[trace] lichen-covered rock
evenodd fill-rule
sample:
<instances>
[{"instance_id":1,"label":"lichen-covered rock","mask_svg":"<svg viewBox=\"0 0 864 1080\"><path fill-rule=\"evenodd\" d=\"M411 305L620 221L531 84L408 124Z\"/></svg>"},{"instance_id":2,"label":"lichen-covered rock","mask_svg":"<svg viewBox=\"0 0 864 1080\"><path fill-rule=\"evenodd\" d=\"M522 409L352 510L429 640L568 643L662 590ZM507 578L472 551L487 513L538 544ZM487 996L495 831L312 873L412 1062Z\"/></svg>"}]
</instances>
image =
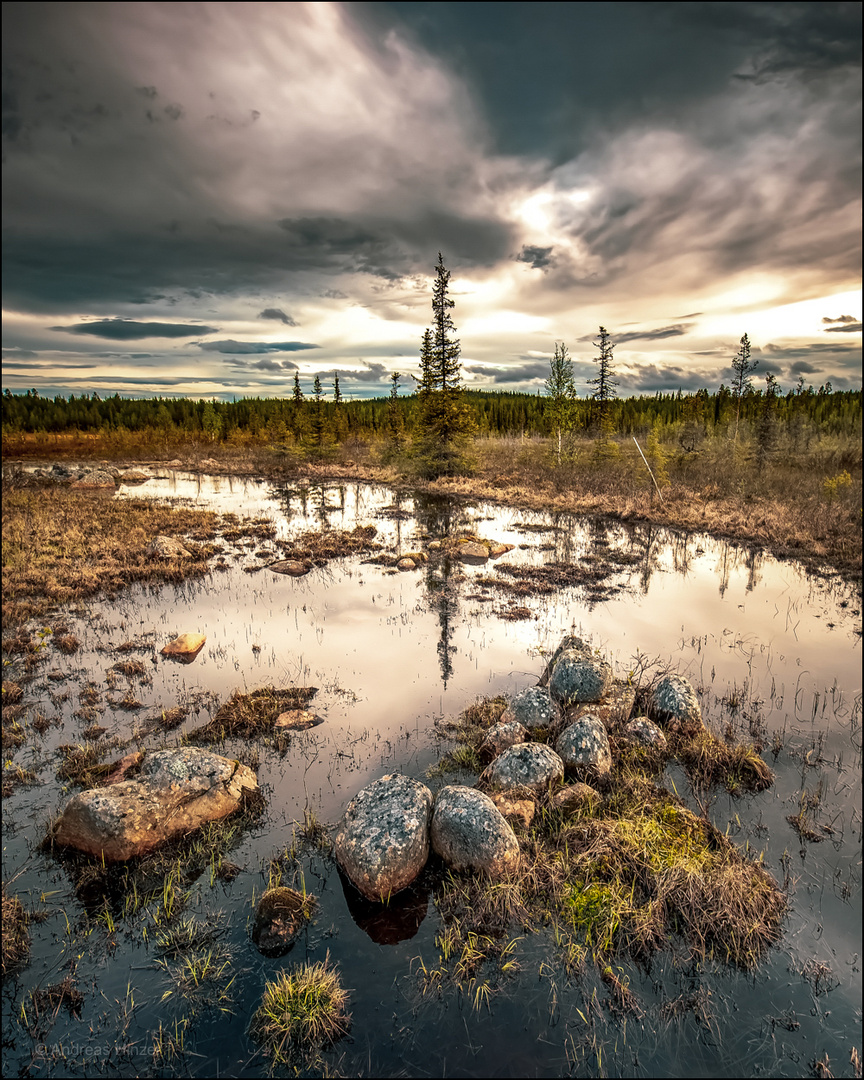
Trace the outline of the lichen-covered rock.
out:
<instances>
[{"instance_id":1,"label":"lichen-covered rock","mask_svg":"<svg viewBox=\"0 0 864 1080\"><path fill-rule=\"evenodd\" d=\"M115 479L112 474L104 470L93 470L89 469L84 471L80 477L72 482L71 487L78 489L97 489L102 488L115 489Z\"/></svg>"},{"instance_id":2,"label":"lichen-covered rock","mask_svg":"<svg viewBox=\"0 0 864 1080\"><path fill-rule=\"evenodd\" d=\"M592 786L578 782L560 788L552 794L550 802L552 808L568 815L578 813L593 813L602 804L602 797Z\"/></svg>"},{"instance_id":3,"label":"lichen-covered rock","mask_svg":"<svg viewBox=\"0 0 864 1080\"><path fill-rule=\"evenodd\" d=\"M383 901L408 886L424 868L429 852L429 830L434 797L427 787L414 779L390 773L360 791L348 805L334 837L334 853L342 870L360 892L369 899Z\"/></svg>"},{"instance_id":4,"label":"lichen-covered rock","mask_svg":"<svg viewBox=\"0 0 864 1080\"><path fill-rule=\"evenodd\" d=\"M628 741L638 745L663 751L667 750L667 740L662 731L647 716L642 716L631 719L624 729L624 735Z\"/></svg>"},{"instance_id":5,"label":"lichen-covered rock","mask_svg":"<svg viewBox=\"0 0 864 1080\"><path fill-rule=\"evenodd\" d=\"M494 759L481 776L481 780L492 788L504 790L519 788L526 788L536 791L541 791L564 777L564 767L561 758L547 745L534 742L527 742L513 746Z\"/></svg>"},{"instance_id":6,"label":"lichen-covered rock","mask_svg":"<svg viewBox=\"0 0 864 1080\"><path fill-rule=\"evenodd\" d=\"M538 685L542 687L547 686L553 670L558 660L565 651L574 651L582 653L587 658L592 657L593 653L588 642L578 636L570 635L565 635L547 663Z\"/></svg>"},{"instance_id":7,"label":"lichen-covered rock","mask_svg":"<svg viewBox=\"0 0 864 1080\"><path fill-rule=\"evenodd\" d=\"M289 887L277 886L266 890L259 901L251 936L254 943L263 954L272 957L284 955L290 949L303 925L307 922L315 901L313 897L303 895Z\"/></svg>"},{"instance_id":8,"label":"lichen-covered rock","mask_svg":"<svg viewBox=\"0 0 864 1080\"><path fill-rule=\"evenodd\" d=\"M78 793L69 800L53 832L54 842L103 859L107 862L121 861L148 853L174 837L187 833L209 821L219 820L234 812L241 805L245 792L257 792L257 780L249 767L201 748L185 747L179 749L154 751L147 754L135 779Z\"/></svg>"},{"instance_id":9,"label":"lichen-covered rock","mask_svg":"<svg viewBox=\"0 0 864 1080\"><path fill-rule=\"evenodd\" d=\"M431 838L434 851L454 870L481 872L494 879L519 866L519 844L512 829L489 796L475 789L453 785L443 788L437 796L431 822Z\"/></svg>"},{"instance_id":10,"label":"lichen-covered rock","mask_svg":"<svg viewBox=\"0 0 864 1080\"><path fill-rule=\"evenodd\" d=\"M479 748L479 753L484 760L490 760L516 744L526 742L529 734L523 725L516 721L511 721L506 723L498 723L488 730Z\"/></svg>"},{"instance_id":11,"label":"lichen-covered rock","mask_svg":"<svg viewBox=\"0 0 864 1080\"><path fill-rule=\"evenodd\" d=\"M518 826L526 830L530 828L536 814L537 806L536 802L530 798L514 798L506 792L493 792L490 796L497 809L511 826Z\"/></svg>"},{"instance_id":12,"label":"lichen-covered rock","mask_svg":"<svg viewBox=\"0 0 864 1080\"><path fill-rule=\"evenodd\" d=\"M456 548L456 554L460 560L469 563L479 564L487 561L489 557L489 549L487 545L481 542L469 541L460 541Z\"/></svg>"},{"instance_id":13,"label":"lichen-covered rock","mask_svg":"<svg viewBox=\"0 0 864 1080\"><path fill-rule=\"evenodd\" d=\"M556 741L555 748L568 772L575 772L580 775L601 778L606 776L610 772L612 763L610 745L605 726L599 718L591 714L585 714L579 720L565 728Z\"/></svg>"},{"instance_id":14,"label":"lichen-covered rock","mask_svg":"<svg viewBox=\"0 0 864 1080\"><path fill-rule=\"evenodd\" d=\"M191 552L182 541L176 538L158 534L151 542L146 550L146 554L151 558L170 559L189 559L193 557Z\"/></svg>"},{"instance_id":15,"label":"lichen-covered rock","mask_svg":"<svg viewBox=\"0 0 864 1080\"><path fill-rule=\"evenodd\" d=\"M654 688L651 699L651 714L670 731L688 733L703 727L700 704L694 689L687 679L677 674L669 674L660 679Z\"/></svg>"},{"instance_id":16,"label":"lichen-covered rock","mask_svg":"<svg viewBox=\"0 0 864 1080\"><path fill-rule=\"evenodd\" d=\"M552 699L547 689L540 687L529 687L518 694L511 700L500 719L501 723L517 722L530 731L553 729L561 722L561 712L559 706Z\"/></svg>"},{"instance_id":17,"label":"lichen-covered rock","mask_svg":"<svg viewBox=\"0 0 864 1080\"><path fill-rule=\"evenodd\" d=\"M149 475L139 470L132 469L122 473L118 472L114 474L122 483L127 484L133 483L136 484L142 484L150 479Z\"/></svg>"},{"instance_id":18,"label":"lichen-covered rock","mask_svg":"<svg viewBox=\"0 0 864 1080\"><path fill-rule=\"evenodd\" d=\"M587 655L580 649L566 649L560 655L550 677L548 686L552 699L565 708L577 704L600 701L612 685L612 669L606 660Z\"/></svg>"},{"instance_id":19,"label":"lichen-covered rock","mask_svg":"<svg viewBox=\"0 0 864 1080\"><path fill-rule=\"evenodd\" d=\"M635 687L614 679L600 701L573 705L563 711L560 730L579 719L586 713L590 713L602 720L608 731L616 728L626 722L632 712L635 700Z\"/></svg>"}]
</instances>

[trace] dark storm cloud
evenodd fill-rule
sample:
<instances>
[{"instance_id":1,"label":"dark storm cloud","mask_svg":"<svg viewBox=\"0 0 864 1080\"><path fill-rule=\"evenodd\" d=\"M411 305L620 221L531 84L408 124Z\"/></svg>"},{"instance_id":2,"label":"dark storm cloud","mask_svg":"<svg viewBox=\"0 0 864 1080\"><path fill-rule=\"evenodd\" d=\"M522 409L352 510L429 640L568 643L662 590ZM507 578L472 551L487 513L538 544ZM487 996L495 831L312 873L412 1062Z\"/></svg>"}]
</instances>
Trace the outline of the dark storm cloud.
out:
<instances>
[{"instance_id":1,"label":"dark storm cloud","mask_svg":"<svg viewBox=\"0 0 864 1080\"><path fill-rule=\"evenodd\" d=\"M281 309L275 308L267 308L259 313L258 318L275 320L289 326L296 327L299 323Z\"/></svg>"},{"instance_id":2,"label":"dark storm cloud","mask_svg":"<svg viewBox=\"0 0 864 1080\"><path fill-rule=\"evenodd\" d=\"M823 317L822 320L823 324L829 324L833 323L848 324L858 323L859 321L856 316L848 315L843 315L838 317Z\"/></svg>"},{"instance_id":3,"label":"dark storm cloud","mask_svg":"<svg viewBox=\"0 0 864 1080\"><path fill-rule=\"evenodd\" d=\"M297 351L321 348L317 345L299 342L248 342L227 339L214 341L197 343L199 349L210 352L239 355Z\"/></svg>"},{"instance_id":4,"label":"dark storm cloud","mask_svg":"<svg viewBox=\"0 0 864 1080\"><path fill-rule=\"evenodd\" d=\"M844 325L827 327L823 328L823 332L839 332L841 333L862 332L862 322L853 322Z\"/></svg>"},{"instance_id":5,"label":"dark storm cloud","mask_svg":"<svg viewBox=\"0 0 864 1080\"><path fill-rule=\"evenodd\" d=\"M441 56L475 90L490 120L498 148L505 153L550 153L559 162L575 156L594 140L630 124L676 123L706 100L726 88L735 75L761 82L788 76L806 81L860 63L861 5L849 3L641 3L568 3L496 4L493 18L482 4L458 2L418 3L407 0L396 3L352 4L351 8L374 29L396 25L409 28L417 42Z\"/></svg>"},{"instance_id":6,"label":"dark storm cloud","mask_svg":"<svg viewBox=\"0 0 864 1080\"><path fill-rule=\"evenodd\" d=\"M685 335L691 328L693 324L689 323L680 323L653 330L637 331L621 333L612 333L612 345L616 345L641 340L658 340ZM581 342L593 341L598 334L594 333L577 339Z\"/></svg>"},{"instance_id":7,"label":"dark storm cloud","mask_svg":"<svg viewBox=\"0 0 864 1080\"><path fill-rule=\"evenodd\" d=\"M516 261L524 262L536 269L543 269L553 264L552 256L553 247L542 247L524 244L519 254L515 257Z\"/></svg>"},{"instance_id":8,"label":"dark storm cloud","mask_svg":"<svg viewBox=\"0 0 864 1080\"><path fill-rule=\"evenodd\" d=\"M129 340L149 338L173 338L190 337L217 332L217 328L199 325L150 322L138 322L119 318L105 319L65 326L52 326L47 329L82 335L94 336L115 340Z\"/></svg>"}]
</instances>

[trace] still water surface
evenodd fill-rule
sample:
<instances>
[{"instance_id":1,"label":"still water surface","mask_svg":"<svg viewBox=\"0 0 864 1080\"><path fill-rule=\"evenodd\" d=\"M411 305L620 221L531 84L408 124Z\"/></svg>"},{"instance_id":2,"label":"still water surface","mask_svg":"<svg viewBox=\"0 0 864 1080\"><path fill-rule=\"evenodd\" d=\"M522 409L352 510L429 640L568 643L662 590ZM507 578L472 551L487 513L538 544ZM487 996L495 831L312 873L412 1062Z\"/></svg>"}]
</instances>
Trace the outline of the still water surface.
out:
<instances>
[{"instance_id":1,"label":"still water surface","mask_svg":"<svg viewBox=\"0 0 864 1080\"><path fill-rule=\"evenodd\" d=\"M46 712L64 723L15 760L39 771L41 787L18 790L4 805L6 879L19 868L16 891L36 904L44 891L50 916L33 930L33 963L4 989L5 1076L26 1067L32 1075L147 1074L155 1029L181 1021L188 1011L176 995L161 1000L167 984L139 924L72 943L65 921L83 926L81 907L59 865L33 849L68 795L54 777L56 743L79 740L78 694L89 679L99 685L108 733L127 738L158 710L180 703L193 709L181 732L202 723L231 692L267 685L313 685L323 725L293 737L285 757L262 749L259 775L269 803L264 822L230 856L244 870L229 886L202 879L188 910L226 923L224 940L234 951L233 1015L204 1011L186 1031L187 1053L164 1074L258 1076L267 1066L246 1030L267 979L287 966L329 955L350 991L351 1034L326 1055L330 1069L343 1075L482 1076L558 1075L801 1076L826 1052L835 1075L851 1075L850 1048L861 1048L861 620L858 594L841 580L707 537L478 504L460 506L371 485L338 483L293 488L178 473L117 495L184 500L202 508L272 518L281 540L311 529L347 529L372 523L390 554L419 550L425 540L465 530L515 546L499 563L571 562L598 553L623 556L602 590L576 588L515 600L480 579L499 576L491 565L396 573L351 556L295 580L261 568L268 541L226 545L223 570L177 587L135 587L114 603L98 602L68 620L83 648L71 658L52 652L50 666L70 678L37 685ZM710 816L736 843L761 853L778 882L790 877L790 908L781 940L754 974L683 961L673 948L641 967L622 957L616 961L640 1002L641 1017L616 1014L594 969L569 981L554 945L544 933L522 937L515 951L521 968L479 1012L456 989L423 997L418 963L435 964L439 913L422 887L387 921L357 902L330 864L314 854L304 859L304 885L322 901L312 925L285 958L262 958L247 937L254 898L267 884L261 865L290 841L293 824L309 811L333 823L359 788L387 772L400 771L421 779L446 748L433 732L435 718L456 714L479 696L514 693L537 682L543 654L573 629L600 645L622 676L647 657L670 663L699 688L708 726L761 740L778 781L759 796L714 795ZM60 1013L44 1036L45 1054L15 1019L32 988L62 979L72 960L85 1000L79 1019ZM105 685L113 647L140 637L149 674L131 685L143 708L132 714L113 708L130 684ZM156 653L167 640L187 630L207 634L205 649L189 667L165 662ZM822 796L815 816L825 841L803 843L787 822L807 792ZM661 1009L682 995L702 1003L671 1017ZM687 778L673 765L665 780L687 798ZM529 609L527 619L505 619L515 605ZM78 1050L59 1061L60 1043Z\"/></svg>"}]
</instances>

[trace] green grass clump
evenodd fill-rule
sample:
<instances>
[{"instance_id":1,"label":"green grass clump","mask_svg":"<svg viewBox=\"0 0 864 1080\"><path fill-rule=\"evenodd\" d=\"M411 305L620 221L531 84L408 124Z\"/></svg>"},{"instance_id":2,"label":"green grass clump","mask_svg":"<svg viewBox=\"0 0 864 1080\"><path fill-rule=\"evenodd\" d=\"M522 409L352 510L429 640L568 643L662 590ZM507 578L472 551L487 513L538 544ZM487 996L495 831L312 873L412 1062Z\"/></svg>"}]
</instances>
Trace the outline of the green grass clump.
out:
<instances>
[{"instance_id":1,"label":"green grass clump","mask_svg":"<svg viewBox=\"0 0 864 1080\"><path fill-rule=\"evenodd\" d=\"M286 1063L299 1052L309 1052L335 1041L347 1032L351 1019L345 1011L348 995L342 987L338 973L329 967L329 954L324 960L314 964L306 963L290 971L282 971L275 980L266 984L261 1004L252 1018L251 1033L265 1045L275 1063Z\"/></svg>"},{"instance_id":2,"label":"green grass clump","mask_svg":"<svg viewBox=\"0 0 864 1080\"><path fill-rule=\"evenodd\" d=\"M15 967L27 961L30 953L30 937L27 927L27 916L21 903L17 897L7 894L5 884L2 888L2 972L4 976Z\"/></svg>"},{"instance_id":3,"label":"green grass clump","mask_svg":"<svg viewBox=\"0 0 864 1080\"><path fill-rule=\"evenodd\" d=\"M732 794L742 790L760 792L770 787L774 779L774 774L752 744L743 744L730 747L707 730L703 729L692 736L681 740L675 745L674 750L687 772L695 788L705 790L720 783Z\"/></svg>"}]
</instances>

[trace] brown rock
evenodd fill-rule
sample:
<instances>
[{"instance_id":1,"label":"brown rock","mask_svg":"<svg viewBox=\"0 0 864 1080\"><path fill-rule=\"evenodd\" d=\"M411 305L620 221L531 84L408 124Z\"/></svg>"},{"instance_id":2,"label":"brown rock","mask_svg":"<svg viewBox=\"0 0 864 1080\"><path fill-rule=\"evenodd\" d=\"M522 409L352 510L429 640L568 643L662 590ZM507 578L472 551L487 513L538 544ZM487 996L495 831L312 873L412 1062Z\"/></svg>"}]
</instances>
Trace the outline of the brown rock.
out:
<instances>
[{"instance_id":1,"label":"brown rock","mask_svg":"<svg viewBox=\"0 0 864 1080\"><path fill-rule=\"evenodd\" d=\"M283 955L290 949L303 925L307 922L316 902L313 897L303 895L289 887L279 886L266 890L259 901L252 933L253 942L264 955L274 957Z\"/></svg>"},{"instance_id":2,"label":"brown rock","mask_svg":"<svg viewBox=\"0 0 864 1080\"><path fill-rule=\"evenodd\" d=\"M416 569L416 565L417 565L413 559L409 557L402 557L397 563L397 569L401 571L408 571Z\"/></svg>"},{"instance_id":3,"label":"brown rock","mask_svg":"<svg viewBox=\"0 0 864 1080\"><path fill-rule=\"evenodd\" d=\"M499 812L511 825L518 824L526 830L531 827L536 811L536 803L530 799L517 799L500 792L490 794L492 800Z\"/></svg>"},{"instance_id":4,"label":"brown rock","mask_svg":"<svg viewBox=\"0 0 864 1080\"><path fill-rule=\"evenodd\" d=\"M187 559L192 558L192 554L183 542L176 538L163 535L156 536L148 547L146 552L151 558L174 559Z\"/></svg>"},{"instance_id":5,"label":"brown rock","mask_svg":"<svg viewBox=\"0 0 864 1080\"><path fill-rule=\"evenodd\" d=\"M269 564L269 569L277 573L297 577L307 574L311 568L309 564L295 560L284 560Z\"/></svg>"},{"instance_id":6,"label":"brown rock","mask_svg":"<svg viewBox=\"0 0 864 1080\"><path fill-rule=\"evenodd\" d=\"M106 776L102 783L102 786L109 786L126 780L127 774L139 765L143 759L144 755L142 751L135 751L123 757L116 765L112 772Z\"/></svg>"},{"instance_id":7,"label":"brown rock","mask_svg":"<svg viewBox=\"0 0 864 1080\"><path fill-rule=\"evenodd\" d=\"M300 709L294 709L281 713L274 722L274 728L285 730L306 730L323 723L323 719L311 711Z\"/></svg>"},{"instance_id":8,"label":"brown rock","mask_svg":"<svg viewBox=\"0 0 864 1080\"><path fill-rule=\"evenodd\" d=\"M238 762L199 748L185 747L180 749L156 751L146 755L137 776L133 779L79 793L69 800L53 833L53 842L111 862L121 861L148 853L173 838L187 833L210 821L222 819L240 808L245 792L257 792L258 782L251 770Z\"/></svg>"},{"instance_id":9,"label":"brown rock","mask_svg":"<svg viewBox=\"0 0 864 1080\"><path fill-rule=\"evenodd\" d=\"M481 563L487 561L489 557L489 549L486 544L473 541L460 541L458 545L456 553L459 559L465 562L474 563Z\"/></svg>"},{"instance_id":10,"label":"brown rock","mask_svg":"<svg viewBox=\"0 0 864 1080\"><path fill-rule=\"evenodd\" d=\"M514 545L506 544L498 542L490 542L489 547L489 556L495 558L514 549Z\"/></svg>"},{"instance_id":11,"label":"brown rock","mask_svg":"<svg viewBox=\"0 0 864 1080\"><path fill-rule=\"evenodd\" d=\"M198 655L206 641L206 636L198 633L183 633L164 646L160 654L164 656L192 660Z\"/></svg>"},{"instance_id":12,"label":"brown rock","mask_svg":"<svg viewBox=\"0 0 864 1080\"><path fill-rule=\"evenodd\" d=\"M138 470L133 469L120 474L119 479L121 482L126 484L133 483L140 484L150 479L150 476Z\"/></svg>"}]
</instances>

